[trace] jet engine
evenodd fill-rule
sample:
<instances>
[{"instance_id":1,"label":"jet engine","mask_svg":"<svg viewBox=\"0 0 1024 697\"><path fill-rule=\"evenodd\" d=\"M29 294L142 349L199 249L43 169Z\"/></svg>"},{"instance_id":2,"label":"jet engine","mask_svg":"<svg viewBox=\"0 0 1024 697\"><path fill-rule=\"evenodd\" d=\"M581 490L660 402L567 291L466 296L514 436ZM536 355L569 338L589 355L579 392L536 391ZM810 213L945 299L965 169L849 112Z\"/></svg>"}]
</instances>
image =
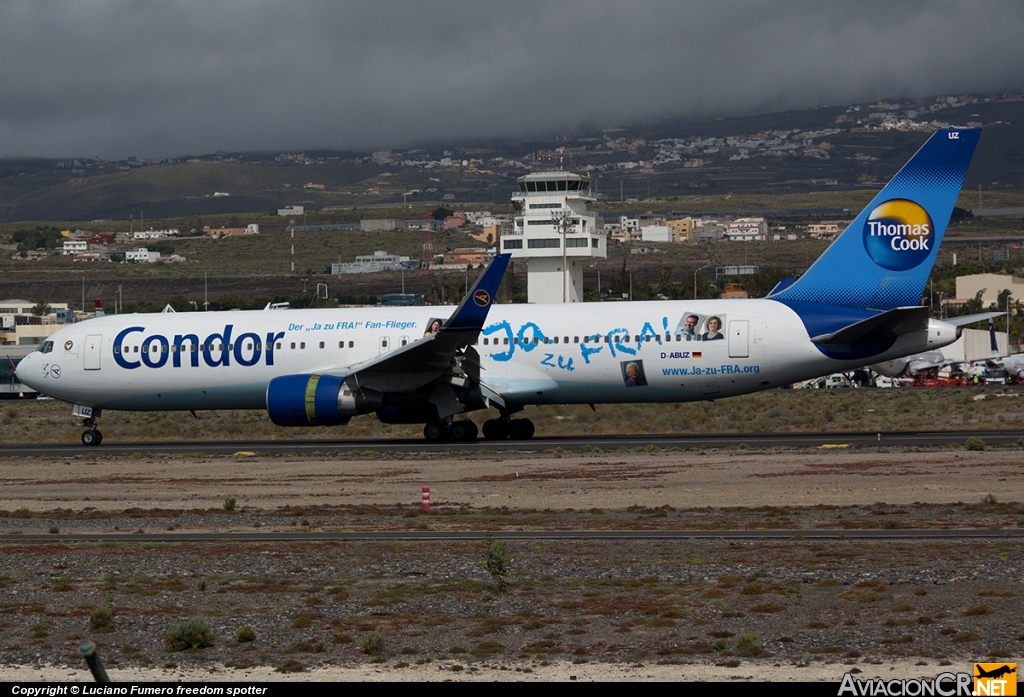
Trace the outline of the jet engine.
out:
<instances>
[{"instance_id":1,"label":"jet engine","mask_svg":"<svg viewBox=\"0 0 1024 697\"><path fill-rule=\"evenodd\" d=\"M270 381L266 397L267 411L273 423L282 426L342 425L347 423L352 416L376 410L381 406L379 397L368 396L359 390L354 390L345 384L345 377L302 374L277 377Z\"/></svg>"}]
</instances>

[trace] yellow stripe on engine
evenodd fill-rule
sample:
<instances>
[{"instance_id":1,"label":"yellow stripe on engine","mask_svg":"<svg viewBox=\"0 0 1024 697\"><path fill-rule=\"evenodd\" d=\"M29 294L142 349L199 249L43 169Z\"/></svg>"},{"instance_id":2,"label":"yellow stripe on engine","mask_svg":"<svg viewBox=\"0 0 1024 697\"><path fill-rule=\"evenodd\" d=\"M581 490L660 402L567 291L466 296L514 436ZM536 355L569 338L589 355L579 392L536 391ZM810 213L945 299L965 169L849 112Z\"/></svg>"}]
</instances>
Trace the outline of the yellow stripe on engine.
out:
<instances>
[{"instance_id":1,"label":"yellow stripe on engine","mask_svg":"<svg viewBox=\"0 0 1024 697\"><path fill-rule=\"evenodd\" d=\"M307 383L305 393L305 407L307 419L310 425L318 425L315 410L315 397L316 389L320 376L318 375L312 375Z\"/></svg>"}]
</instances>

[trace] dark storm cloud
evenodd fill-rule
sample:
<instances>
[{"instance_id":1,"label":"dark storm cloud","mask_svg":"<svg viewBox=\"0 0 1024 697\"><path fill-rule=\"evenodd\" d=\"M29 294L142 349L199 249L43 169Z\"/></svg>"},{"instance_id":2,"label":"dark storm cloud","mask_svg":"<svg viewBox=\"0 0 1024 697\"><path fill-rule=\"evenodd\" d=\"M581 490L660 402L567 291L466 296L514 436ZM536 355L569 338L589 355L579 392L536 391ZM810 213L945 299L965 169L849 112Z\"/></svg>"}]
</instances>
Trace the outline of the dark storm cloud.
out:
<instances>
[{"instance_id":1,"label":"dark storm cloud","mask_svg":"<svg viewBox=\"0 0 1024 697\"><path fill-rule=\"evenodd\" d=\"M605 126L668 114L734 114L890 97L1022 89L1017 43L1024 30L1024 5L1014 0L978 2L852 2L739 0L713 3L571 1L496 3L468 2L127 2L79 0L73 3L29 0L0 4L0 153L60 156L168 156L224 150L403 147L418 140L508 135L518 137L570 131L579 122Z\"/></svg>"}]
</instances>

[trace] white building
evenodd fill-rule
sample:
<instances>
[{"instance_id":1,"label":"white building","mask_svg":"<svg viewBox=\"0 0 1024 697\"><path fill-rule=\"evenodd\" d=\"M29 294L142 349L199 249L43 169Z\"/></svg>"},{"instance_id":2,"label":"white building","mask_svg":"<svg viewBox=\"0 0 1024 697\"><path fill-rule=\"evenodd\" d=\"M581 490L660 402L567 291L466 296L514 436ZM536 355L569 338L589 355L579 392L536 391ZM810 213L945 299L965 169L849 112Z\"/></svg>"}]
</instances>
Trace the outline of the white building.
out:
<instances>
[{"instance_id":1,"label":"white building","mask_svg":"<svg viewBox=\"0 0 1024 697\"><path fill-rule=\"evenodd\" d=\"M125 252L125 261L133 263L154 263L160 260L160 252L154 251L150 251L146 248L140 248L136 250L130 250Z\"/></svg>"},{"instance_id":2,"label":"white building","mask_svg":"<svg viewBox=\"0 0 1024 697\"><path fill-rule=\"evenodd\" d=\"M641 240L645 242L674 242L675 240L672 228L666 225L651 225L640 228L641 236Z\"/></svg>"},{"instance_id":3,"label":"white building","mask_svg":"<svg viewBox=\"0 0 1024 697\"><path fill-rule=\"evenodd\" d=\"M375 273L385 271L398 271L418 268L419 262L411 259L407 256L402 256L390 254L383 250L376 250L373 255L358 255L354 263L338 263L332 264L332 274Z\"/></svg>"},{"instance_id":4,"label":"white building","mask_svg":"<svg viewBox=\"0 0 1024 697\"><path fill-rule=\"evenodd\" d=\"M157 239L166 238L172 236L178 236L181 231L177 228L155 230L154 229L134 231L133 234L133 239Z\"/></svg>"},{"instance_id":5,"label":"white building","mask_svg":"<svg viewBox=\"0 0 1024 697\"><path fill-rule=\"evenodd\" d=\"M526 260L528 267L528 299L530 303L583 302L583 268L595 259L607 257L606 237L598 228L596 213L587 207L597 200L590 190L591 181L588 175L558 171L525 175L518 179L519 190L512 195L514 222L512 230L501 238L502 251L511 254L514 260Z\"/></svg>"},{"instance_id":6,"label":"white building","mask_svg":"<svg viewBox=\"0 0 1024 697\"><path fill-rule=\"evenodd\" d=\"M725 234L725 238L729 241L759 241L767 239L767 221L763 218L738 218L729 224L728 229Z\"/></svg>"},{"instance_id":7,"label":"white building","mask_svg":"<svg viewBox=\"0 0 1024 697\"><path fill-rule=\"evenodd\" d=\"M89 244L86 239L65 239L63 243L62 255L73 255L87 252Z\"/></svg>"},{"instance_id":8,"label":"white building","mask_svg":"<svg viewBox=\"0 0 1024 697\"><path fill-rule=\"evenodd\" d=\"M304 214L304 206L298 205L290 205L278 210L277 213L280 216L300 216Z\"/></svg>"}]
</instances>

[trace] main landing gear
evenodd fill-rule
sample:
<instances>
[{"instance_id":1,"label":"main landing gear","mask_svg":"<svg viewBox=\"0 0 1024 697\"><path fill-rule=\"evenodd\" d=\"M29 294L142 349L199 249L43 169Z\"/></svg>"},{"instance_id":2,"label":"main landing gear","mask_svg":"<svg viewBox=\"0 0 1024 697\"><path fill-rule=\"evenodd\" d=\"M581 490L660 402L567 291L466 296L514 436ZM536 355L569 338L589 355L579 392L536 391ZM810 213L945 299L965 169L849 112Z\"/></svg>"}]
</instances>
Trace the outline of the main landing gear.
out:
<instances>
[{"instance_id":1,"label":"main landing gear","mask_svg":"<svg viewBox=\"0 0 1024 697\"><path fill-rule=\"evenodd\" d=\"M490 419L484 423L482 431L485 439L490 440L503 440L507 438L514 440L529 440L534 435L535 429L533 422L528 419L514 419L510 420L496 419Z\"/></svg>"},{"instance_id":2,"label":"main landing gear","mask_svg":"<svg viewBox=\"0 0 1024 697\"><path fill-rule=\"evenodd\" d=\"M429 442L455 441L466 442L473 442L478 437L478 428L474 422L468 419L450 422L436 422L426 424L423 431L425 439Z\"/></svg>"},{"instance_id":3,"label":"main landing gear","mask_svg":"<svg viewBox=\"0 0 1024 697\"><path fill-rule=\"evenodd\" d=\"M478 438L478 430L476 425L472 420L465 420L427 423L424 428L424 438L429 442L442 442L447 441L472 442ZM534 423L529 419L508 419L499 418L486 420L482 428L482 436L489 441L510 439L515 440L526 440L532 438L535 432Z\"/></svg>"}]
</instances>

